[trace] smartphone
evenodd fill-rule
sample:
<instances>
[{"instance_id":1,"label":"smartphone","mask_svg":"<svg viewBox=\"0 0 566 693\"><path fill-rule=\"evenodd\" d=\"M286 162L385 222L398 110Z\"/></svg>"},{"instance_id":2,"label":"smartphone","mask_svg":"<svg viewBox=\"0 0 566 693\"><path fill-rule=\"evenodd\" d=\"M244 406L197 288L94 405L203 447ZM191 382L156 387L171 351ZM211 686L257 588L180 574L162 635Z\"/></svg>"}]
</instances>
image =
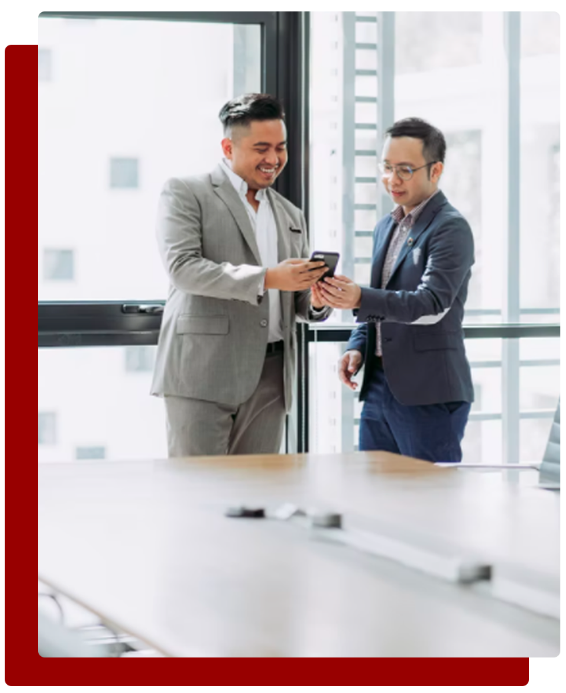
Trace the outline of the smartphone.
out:
<instances>
[{"instance_id":1,"label":"smartphone","mask_svg":"<svg viewBox=\"0 0 566 693\"><path fill-rule=\"evenodd\" d=\"M313 251L309 261L324 261L325 265L328 267L328 271L321 277L319 281L321 281L327 277L333 277L335 272L336 267L340 256L338 252L317 251Z\"/></svg>"}]
</instances>

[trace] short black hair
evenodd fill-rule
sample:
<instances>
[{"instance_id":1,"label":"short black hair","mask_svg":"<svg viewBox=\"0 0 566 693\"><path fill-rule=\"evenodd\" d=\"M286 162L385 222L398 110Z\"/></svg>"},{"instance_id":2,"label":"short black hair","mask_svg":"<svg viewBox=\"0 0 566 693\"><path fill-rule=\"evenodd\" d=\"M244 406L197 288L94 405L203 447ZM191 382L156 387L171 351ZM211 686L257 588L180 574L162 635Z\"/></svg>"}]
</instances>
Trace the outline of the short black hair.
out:
<instances>
[{"instance_id":1,"label":"short black hair","mask_svg":"<svg viewBox=\"0 0 566 693\"><path fill-rule=\"evenodd\" d=\"M446 141L444 135L440 130L421 118L413 117L408 117L395 122L391 127L387 129L386 134L391 137L411 137L421 139L423 143L423 156L429 161L444 162L446 153Z\"/></svg>"},{"instance_id":2,"label":"short black hair","mask_svg":"<svg viewBox=\"0 0 566 693\"><path fill-rule=\"evenodd\" d=\"M247 126L253 121L280 120L284 121L285 115L283 107L280 101L275 97L271 95L262 93L248 93L235 98L227 102L220 111L219 118L223 127L224 135L232 126Z\"/></svg>"}]
</instances>

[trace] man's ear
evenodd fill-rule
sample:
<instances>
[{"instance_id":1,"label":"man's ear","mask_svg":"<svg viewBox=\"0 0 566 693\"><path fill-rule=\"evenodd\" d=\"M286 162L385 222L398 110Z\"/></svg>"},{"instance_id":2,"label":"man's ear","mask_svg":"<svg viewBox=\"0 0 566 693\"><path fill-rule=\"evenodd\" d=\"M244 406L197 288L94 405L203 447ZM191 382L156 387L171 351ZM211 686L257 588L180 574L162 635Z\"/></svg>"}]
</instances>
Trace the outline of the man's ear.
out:
<instances>
[{"instance_id":1,"label":"man's ear","mask_svg":"<svg viewBox=\"0 0 566 693\"><path fill-rule=\"evenodd\" d=\"M444 165L442 162L436 162L431 168L431 178L435 183L439 180L441 176L443 171Z\"/></svg>"},{"instance_id":2,"label":"man's ear","mask_svg":"<svg viewBox=\"0 0 566 693\"><path fill-rule=\"evenodd\" d=\"M221 142L222 150L224 155L226 159L231 160L233 153L233 143L231 139L226 137Z\"/></svg>"}]
</instances>

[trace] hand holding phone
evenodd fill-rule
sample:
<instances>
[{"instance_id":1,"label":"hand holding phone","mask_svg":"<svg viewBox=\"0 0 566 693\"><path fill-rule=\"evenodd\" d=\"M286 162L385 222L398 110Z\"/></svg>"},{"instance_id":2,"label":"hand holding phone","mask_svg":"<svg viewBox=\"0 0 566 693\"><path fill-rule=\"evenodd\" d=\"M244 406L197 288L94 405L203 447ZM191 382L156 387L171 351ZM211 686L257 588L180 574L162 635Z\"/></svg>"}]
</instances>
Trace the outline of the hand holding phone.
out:
<instances>
[{"instance_id":1,"label":"hand holding phone","mask_svg":"<svg viewBox=\"0 0 566 693\"><path fill-rule=\"evenodd\" d=\"M340 256L338 252L324 251L313 251L311 256L310 261L323 261L328 268L327 272L318 280L321 281L327 277L333 277L335 272L338 261Z\"/></svg>"}]
</instances>

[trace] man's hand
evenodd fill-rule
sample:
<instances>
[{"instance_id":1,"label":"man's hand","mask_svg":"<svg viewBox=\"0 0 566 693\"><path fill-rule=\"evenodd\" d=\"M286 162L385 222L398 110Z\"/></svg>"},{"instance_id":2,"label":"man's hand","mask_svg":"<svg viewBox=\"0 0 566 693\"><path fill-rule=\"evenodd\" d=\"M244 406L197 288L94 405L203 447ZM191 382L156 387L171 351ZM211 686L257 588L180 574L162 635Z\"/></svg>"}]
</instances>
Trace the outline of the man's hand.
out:
<instances>
[{"instance_id":1,"label":"man's hand","mask_svg":"<svg viewBox=\"0 0 566 693\"><path fill-rule=\"evenodd\" d=\"M277 289L283 291L300 291L305 290L313 286L322 276L328 269L323 261L310 262L309 260L296 258L292 258L280 262L276 267L268 269L265 276L265 289Z\"/></svg>"},{"instance_id":2,"label":"man's hand","mask_svg":"<svg viewBox=\"0 0 566 693\"><path fill-rule=\"evenodd\" d=\"M361 287L348 278L342 275L335 275L334 278L327 277L320 285L322 296L326 305L340 309L350 309L359 308L361 304Z\"/></svg>"},{"instance_id":3,"label":"man's hand","mask_svg":"<svg viewBox=\"0 0 566 693\"><path fill-rule=\"evenodd\" d=\"M322 309L326 305L325 300L320 289L320 282L314 284L311 288L311 296L310 300L312 307L318 310Z\"/></svg>"},{"instance_id":4,"label":"man's hand","mask_svg":"<svg viewBox=\"0 0 566 693\"><path fill-rule=\"evenodd\" d=\"M361 367L363 359L362 353L357 350L347 350L338 362L338 373L340 381L354 391L358 387L357 383L351 380L352 376L356 374Z\"/></svg>"}]
</instances>

